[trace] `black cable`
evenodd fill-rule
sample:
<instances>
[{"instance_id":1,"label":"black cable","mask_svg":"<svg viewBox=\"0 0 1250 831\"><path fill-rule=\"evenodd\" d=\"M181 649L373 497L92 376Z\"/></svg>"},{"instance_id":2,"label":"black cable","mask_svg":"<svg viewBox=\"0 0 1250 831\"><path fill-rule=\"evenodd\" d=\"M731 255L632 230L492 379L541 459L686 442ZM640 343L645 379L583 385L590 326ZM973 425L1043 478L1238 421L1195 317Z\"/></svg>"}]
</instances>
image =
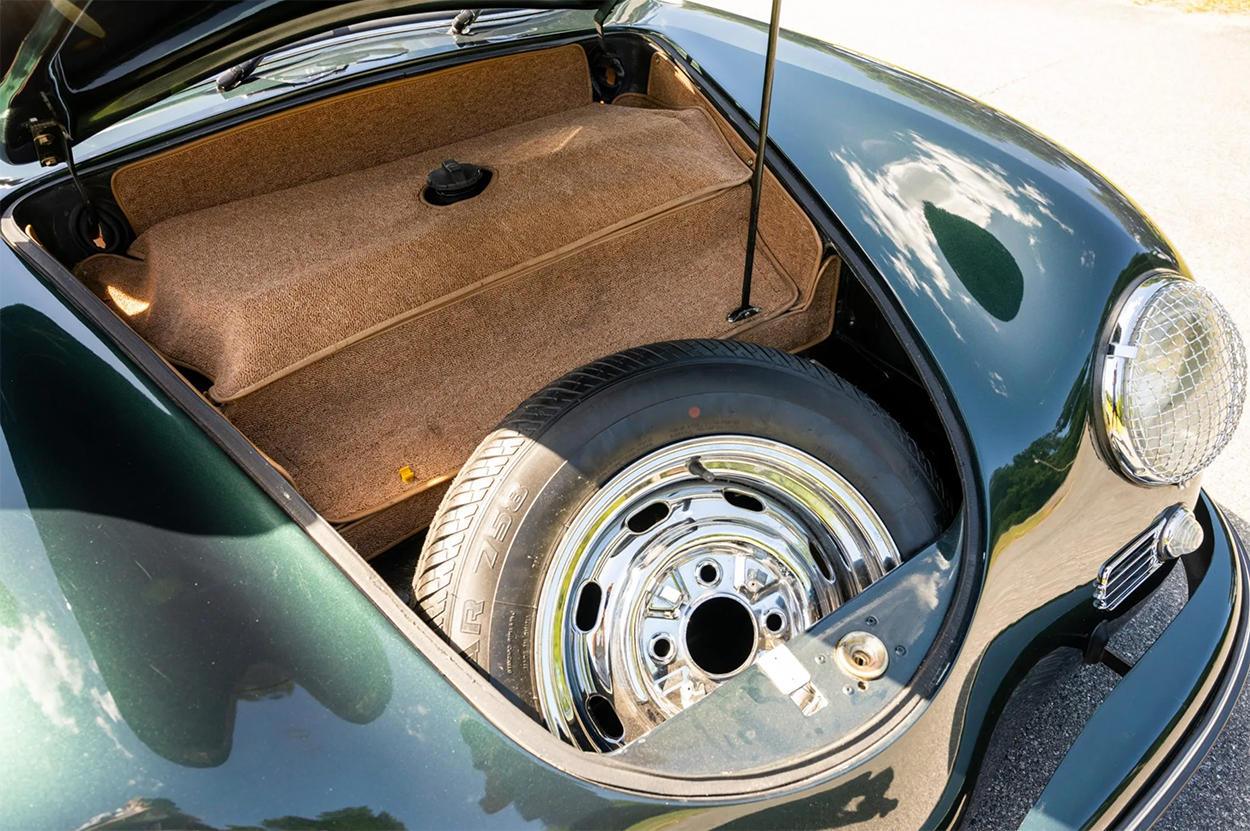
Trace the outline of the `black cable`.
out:
<instances>
[{"instance_id":1,"label":"black cable","mask_svg":"<svg viewBox=\"0 0 1250 831\"><path fill-rule=\"evenodd\" d=\"M63 128L59 130L68 171L92 222L98 225L98 217L92 204L85 187L78 173L70 147L69 138L66 132Z\"/></svg>"},{"instance_id":2,"label":"black cable","mask_svg":"<svg viewBox=\"0 0 1250 831\"><path fill-rule=\"evenodd\" d=\"M104 229L97 212L79 175L72 153L68 135L64 128L59 128L66 165L72 181L82 201L90 229L97 235L90 238L93 245L99 248L106 248L108 243L104 238ZM101 245L94 243L97 238L105 244Z\"/></svg>"}]
</instances>

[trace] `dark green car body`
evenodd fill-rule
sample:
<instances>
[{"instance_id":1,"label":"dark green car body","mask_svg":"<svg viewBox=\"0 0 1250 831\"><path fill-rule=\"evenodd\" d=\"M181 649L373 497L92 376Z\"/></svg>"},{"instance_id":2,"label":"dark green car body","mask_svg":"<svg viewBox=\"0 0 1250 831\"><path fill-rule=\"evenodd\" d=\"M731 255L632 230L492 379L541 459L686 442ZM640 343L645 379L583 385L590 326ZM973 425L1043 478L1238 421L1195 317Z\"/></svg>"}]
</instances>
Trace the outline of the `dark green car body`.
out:
<instances>
[{"instance_id":1,"label":"dark green car body","mask_svg":"<svg viewBox=\"0 0 1250 831\"><path fill-rule=\"evenodd\" d=\"M1192 599L1096 712L1025 822L1027 827L1070 828L1149 822L1185 782L1223 723L1247 673L1246 556L1219 510L1197 490L1142 488L1115 475L1094 449L1091 420L1092 359L1102 330L1126 287L1154 268L1186 269L1164 238L1127 198L1067 152L975 100L835 47L785 33L779 53L770 133L773 169L813 212L898 331L947 423L965 493L961 582L939 637L955 644L948 664L930 668L926 699L891 743L850 769L783 784L763 777L730 793L654 790L647 778L609 760L583 758L524 717L498 719L508 702L416 618L259 455L15 224L12 205L65 174L26 163L5 165L0 284L0 674L0 828L151 827L225 828L558 827L592 828L941 826L960 818L1005 701L1032 666L1058 647L1082 643L1104 618L1091 604L1096 568L1179 498L1196 499L1208 542L1186 560ZM608 31L643 34L715 84L744 130L757 114L765 36L761 26L707 10L638 1L619 10ZM85 170L183 140L286 99L197 119L176 108L134 137L78 161ZM539 44L586 37L589 13L569 11L527 35ZM991 279L976 265L986 259L1001 264Z\"/></svg>"}]
</instances>

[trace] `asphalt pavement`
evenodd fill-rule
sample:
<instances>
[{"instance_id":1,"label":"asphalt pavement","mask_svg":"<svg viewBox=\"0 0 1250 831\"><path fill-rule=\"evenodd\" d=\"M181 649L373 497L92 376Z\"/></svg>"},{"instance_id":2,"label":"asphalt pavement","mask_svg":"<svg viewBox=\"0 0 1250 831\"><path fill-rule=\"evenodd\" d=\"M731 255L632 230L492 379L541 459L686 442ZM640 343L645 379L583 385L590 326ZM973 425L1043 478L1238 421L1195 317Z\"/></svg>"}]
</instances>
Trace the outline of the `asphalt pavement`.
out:
<instances>
[{"instance_id":1,"label":"asphalt pavement","mask_svg":"<svg viewBox=\"0 0 1250 831\"><path fill-rule=\"evenodd\" d=\"M984 101L1036 129L1077 154L1131 196L1159 226L1199 281L1212 288L1250 339L1250 95L1250 14L1188 13L1164 4L1139 5L1129 0L799 0L784 0L782 26L902 67ZM973 826L988 829L1016 827L1088 717L1114 685L1114 676L1101 666L1071 668L1032 711L1023 739L1007 750L976 807ZM1213 750L1155 828L1164 830L1250 828L1250 695L1243 696ZM1243 424L1230 446L1204 476L1204 486L1224 507L1250 517L1250 426ZM1136 620L1116 636L1116 647L1131 656L1144 649L1184 603L1184 582L1175 574ZM702 0L740 14L765 20L769 4L762 0ZM1236 520L1243 536L1250 527Z\"/></svg>"}]
</instances>

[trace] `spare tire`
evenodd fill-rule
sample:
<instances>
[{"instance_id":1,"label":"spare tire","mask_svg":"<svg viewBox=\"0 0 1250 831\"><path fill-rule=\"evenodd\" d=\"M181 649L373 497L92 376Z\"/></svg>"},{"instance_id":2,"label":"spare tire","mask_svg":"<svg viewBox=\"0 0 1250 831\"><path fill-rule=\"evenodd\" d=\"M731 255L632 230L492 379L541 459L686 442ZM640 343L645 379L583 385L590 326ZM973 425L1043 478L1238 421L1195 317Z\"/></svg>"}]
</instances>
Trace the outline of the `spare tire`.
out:
<instances>
[{"instance_id":1,"label":"spare tire","mask_svg":"<svg viewBox=\"0 0 1250 831\"><path fill-rule=\"evenodd\" d=\"M423 616L521 706L559 735L587 749L609 750L634 739L751 664L757 652L788 640L936 538L950 512L942 488L926 458L895 421L854 387L819 365L770 348L730 341L692 339L629 349L573 371L528 399L479 446L459 472L429 530L414 578L413 604Z\"/></svg>"}]
</instances>

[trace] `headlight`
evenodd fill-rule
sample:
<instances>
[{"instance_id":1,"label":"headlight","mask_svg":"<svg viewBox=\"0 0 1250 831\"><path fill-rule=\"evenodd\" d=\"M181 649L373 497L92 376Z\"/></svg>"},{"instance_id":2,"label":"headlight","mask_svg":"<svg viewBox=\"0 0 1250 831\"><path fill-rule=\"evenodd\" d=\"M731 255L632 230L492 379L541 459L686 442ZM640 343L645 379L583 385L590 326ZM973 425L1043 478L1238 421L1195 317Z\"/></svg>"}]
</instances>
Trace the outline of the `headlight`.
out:
<instances>
[{"instance_id":1,"label":"headlight","mask_svg":"<svg viewBox=\"0 0 1250 831\"><path fill-rule=\"evenodd\" d=\"M1246 382L1246 362L1242 342L1230 315L1208 290L1173 273L1158 273L1139 284L1128 295L1110 330L1100 381L1104 434L1115 461L1129 478L1147 484L1178 484L1192 479L1213 461L1232 437L1242 411Z\"/></svg>"}]
</instances>

